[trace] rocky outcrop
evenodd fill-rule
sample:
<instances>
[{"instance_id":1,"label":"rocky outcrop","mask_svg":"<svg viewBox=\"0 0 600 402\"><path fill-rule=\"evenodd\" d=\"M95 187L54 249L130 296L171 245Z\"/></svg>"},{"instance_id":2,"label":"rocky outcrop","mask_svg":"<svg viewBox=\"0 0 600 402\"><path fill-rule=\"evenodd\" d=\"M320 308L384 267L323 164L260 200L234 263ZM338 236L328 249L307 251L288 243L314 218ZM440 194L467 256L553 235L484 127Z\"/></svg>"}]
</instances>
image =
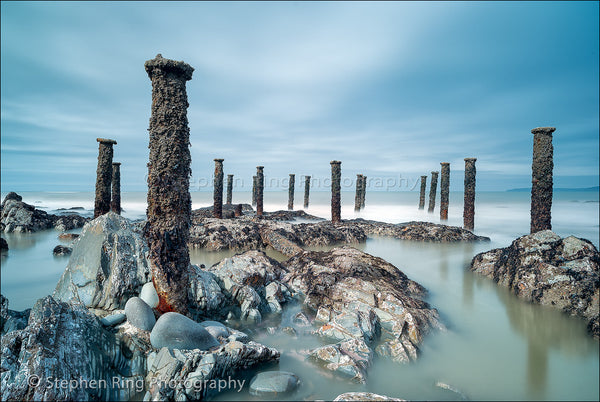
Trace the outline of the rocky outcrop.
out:
<instances>
[{"instance_id":1,"label":"rocky outcrop","mask_svg":"<svg viewBox=\"0 0 600 402\"><path fill-rule=\"evenodd\" d=\"M59 215L48 214L47 212L37 209L33 206L22 201L22 197L11 191L2 202L1 210L0 231L7 233L15 232L18 233L26 233L53 228L60 231L64 231L81 227L89 220L75 213Z\"/></svg>"},{"instance_id":2,"label":"rocky outcrop","mask_svg":"<svg viewBox=\"0 0 600 402\"><path fill-rule=\"evenodd\" d=\"M124 337L118 337L113 333L104 329L99 320L84 307L58 301L49 296L38 301L32 309L28 327L14 331L2 337L1 346L2 351L1 364L1 388L3 400L37 400L41 401L62 400L129 400L136 396L136 387L119 386L127 381L136 382L143 379L145 371L145 354ZM63 380L68 383L65 387L60 385Z\"/></svg>"},{"instance_id":3,"label":"rocky outcrop","mask_svg":"<svg viewBox=\"0 0 600 402\"><path fill-rule=\"evenodd\" d=\"M79 300L87 307L108 310L123 309L128 299L139 294L141 287L151 279L147 258L148 249L145 240L137 233L132 230L130 221L113 212L109 212L97 218L85 225L80 236L73 244L73 250L69 262L54 291L54 297L58 300L68 301L72 299Z\"/></svg>"},{"instance_id":4,"label":"rocky outcrop","mask_svg":"<svg viewBox=\"0 0 600 402\"><path fill-rule=\"evenodd\" d=\"M353 224L363 229L367 235L373 235L391 237L403 240L446 243L453 242L490 241L488 237L475 235L471 231L458 227L444 225L427 222L411 222L395 224L366 220L359 218L354 220L344 221L349 224Z\"/></svg>"},{"instance_id":5,"label":"rocky outcrop","mask_svg":"<svg viewBox=\"0 0 600 402\"><path fill-rule=\"evenodd\" d=\"M509 247L492 250L475 256L471 264L471 270L490 278L500 285L507 287L519 297L534 303L553 306L573 315L582 317L588 321L588 330L595 337L600 337L599 310L600 291L599 272L600 257L596 248L590 241L571 236L562 238L549 230L545 230L521 237L513 241Z\"/></svg>"},{"instance_id":6,"label":"rocky outcrop","mask_svg":"<svg viewBox=\"0 0 600 402\"><path fill-rule=\"evenodd\" d=\"M0 294L0 332L2 336L12 331L21 329L26 328L29 317L31 309L26 310L21 312L8 309L9 301L7 298Z\"/></svg>"},{"instance_id":7,"label":"rocky outcrop","mask_svg":"<svg viewBox=\"0 0 600 402\"><path fill-rule=\"evenodd\" d=\"M197 209L192 211L192 221L198 220L204 218L213 218L214 216L213 209L214 211L214 206L210 206ZM222 214L223 218L231 219L235 217L235 210L238 204L222 204ZM239 204L242 205L242 213L245 215L254 213L254 210L250 204Z\"/></svg>"},{"instance_id":8,"label":"rocky outcrop","mask_svg":"<svg viewBox=\"0 0 600 402\"><path fill-rule=\"evenodd\" d=\"M288 271L283 280L290 290L303 299L303 303L315 316L313 321L322 324L315 334L334 343L309 351L309 358L321 363L328 369L359 382L364 382L375 353L399 362L407 362L415 360L424 335L434 328L443 329L437 311L420 299L425 296L426 290L419 284L411 280L393 265L380 258L372 256L350 247L337 247L328 252L302 252L282 264Z\"/></svg>"}]
</instances>

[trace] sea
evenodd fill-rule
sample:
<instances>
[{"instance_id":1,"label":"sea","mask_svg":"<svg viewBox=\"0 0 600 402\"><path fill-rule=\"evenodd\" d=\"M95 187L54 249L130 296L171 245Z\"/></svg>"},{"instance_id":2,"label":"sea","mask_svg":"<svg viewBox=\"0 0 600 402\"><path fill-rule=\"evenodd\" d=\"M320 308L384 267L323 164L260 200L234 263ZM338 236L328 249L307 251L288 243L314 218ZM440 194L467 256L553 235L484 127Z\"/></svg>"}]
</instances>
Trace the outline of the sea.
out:
<instances>
[{"instance_id":1,"label":"sea","mask_svg":"<svg viewBox=\"0 0 600 402\"><path fill-rule=\"evenodd\" d=\"M495 248L508 246L515 238L529 233L530 196L529 192L478 192L476 200L474 233L492 238L490 243L437 244L405 241L376 236L355 247L367 253L384 258L430 291L426 301L438 310L447 330L428 334L421 345L419 360L408 364L398 364L376 356L369 370L367 384L356 384L335 376L304 359L305 350L324 344L316 338L300 334L294 337L279 331L272 335L265 331L266 326L288 326L300 305L290 305L279 319L266 319L260 329L247 329L255 340L281 351L280 363L267 369L293 372L301 378L301 385L295 394L275 398L282 400L331 400L341 393L353 391L369 392L413 400L599 400L599 342L586 333L586 322L551 308L527 303L486 278L471 273L468 268L474 255ZM9 308L15 310L31 308L37 299L51 294L68 261L68 257L54 257L51 250L61 242L55 229L31 234L2 234L9 244L9 252L1 257L1 293L9 299ZM354 192L342 192L342 219L362 218L394 223L413 221L439 222L439 197L434 213L418 209L418 192L382 192L367 192L364 211L354 212ZM553 194L552 229L562 237L572 235L588 239L598 248L599 242L599 195L597 191L557 192ZM21 192L22 200L51 213L60 213L59 208L83 208L74 211L92 216L94 194L90 192ZM133 220L145 218L146 192L123 192L122 196L123 216ZM330 192L313 192L306 213L330 219ZM209 266L236 253L232 251L211 252L192 249L191 262ZM462 192L450 192L448 225L462 226ZM287 209L287 190L264 193L264 207L266 211ZM248 384L254 371L247 371L245 386L241 392L234 390L214 396L218 400L259 400L248 393ZM212 192L191 192L194 209L212 205ZM233 192L233 203L250 203L251 192ZM303 194L299 190L295 195L295 209L302 209ZM276 258L284 258L276 253L269 253Z\"/></svg>"}]
</instances>

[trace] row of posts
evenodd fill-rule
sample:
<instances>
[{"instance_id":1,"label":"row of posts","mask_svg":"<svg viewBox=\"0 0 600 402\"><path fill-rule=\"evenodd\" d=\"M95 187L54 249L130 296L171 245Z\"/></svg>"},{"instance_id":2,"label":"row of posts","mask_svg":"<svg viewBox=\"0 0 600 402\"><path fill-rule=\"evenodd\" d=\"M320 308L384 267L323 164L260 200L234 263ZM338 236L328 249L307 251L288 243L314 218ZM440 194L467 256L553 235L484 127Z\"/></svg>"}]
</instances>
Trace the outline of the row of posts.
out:
<instances>
[{"instance_id":1,"label":"row of posts","mask_svg":"<svg viewBox=\"0 0 600 402\"><path fill-rule=\"evenodd\" d=\"M152 102L149 129L148 200L146 237L149 248L149 258L153 282L159 297L159 312L175 311L188 315L188 268L190 264L188 242L191 223L191 198L189 190L189 179L191 172L191 157L189 149L189 130L187 116L188 105L185 81L191 80L194 69L186 63L163 58L159 53L154 59L145 62L145 69L152 83ZM531 232L547 229L551 229L550 214L552 199L552 140L553 126L533 129L534 139L532 173L531 216ZM120 176L119 163L112 163L114 140L98 139L99 149L94 217L101 215L113 208L120 210ZM475 187L475 158L466 158L465 163L465 226L473 227ZM334 160L331 164L331 219L333 223L341 222L341 162ZM263 166L258 166L254 180L253 198L258 216L263 215L263 195L264 183ZM222 213L223 159L215 159L215 180L214 211ZM450 163L442 163L441 198L441 218L447 220ZM364 198L366 177L359 175L355 208L364 207ZM433 211L438 172L432 172L429 211ZM421 180L420 208L424 208L425 199L426 175ZM231 203L231 195L233 176L228 174L227 202ZM310 177L306 177L304 206L308 207L308 193L310 186ZM294 180L290 180L290 198L288 207L293 209L293 192Z\"/></svg>"}]
</instances>

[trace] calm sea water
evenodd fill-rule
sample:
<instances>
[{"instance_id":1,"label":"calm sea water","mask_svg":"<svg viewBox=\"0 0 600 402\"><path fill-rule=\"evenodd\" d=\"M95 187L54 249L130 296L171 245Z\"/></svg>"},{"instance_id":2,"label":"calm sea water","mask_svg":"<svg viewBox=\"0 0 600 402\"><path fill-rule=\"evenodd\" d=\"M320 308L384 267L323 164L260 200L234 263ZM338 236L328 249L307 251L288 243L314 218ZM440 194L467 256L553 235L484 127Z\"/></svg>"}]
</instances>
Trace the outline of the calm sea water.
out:
<instances>
[{"instance_id":1,"label":"calm sea water","mask_svg":"<svg viewBox=\"0 0 600 402\"><path fill-rule=\"evenodd\" d=\"M515 238L529 232L529 193L490 192L477 194L475 233L491 237L491 243L446 245L408 242L385 238L371 238L356 248L386 259L429 290L428 302L438 309L449 331L430 334L422 344L420 360L404 366L376 357L366 385L359 385L333 378L330 373L304 361L301 351L321 344L317 338L300 336L295 338L282 334L269 335L259 331L254 335L257 340L280 350L282 355L278 369L297 373L304 383L291 399L331 399L344 391L367 391L408 399L459 400L456 394L435 386L438 381L449 384L473 400L599 400L599 343L586 333L585 322L549 308L525 303L491 281L469 273L468 266L474 254L494 248L507 246ZM27 235L3 234L10 246L9 255L1 257L2 293L10 299L10 308L18 310L31 307L37 298L51 293L67 263L69 257L52 257L52 250L59 242L55 230ZM553 228L561 236L573 235L590 239L597 247L599 240L598 192L559 192L554 195L553 212ZM367 193L365 211L353 212L353 193L342 193L342 218L360 217L391 222L418 220L439 222L439 209L433 215L417 209L418 193ZM24 201L49 210L81 206L90 212L93 205L93 193L22 193ZM145 217L145 193L123 193L124 216L134 219ZM329 218L329 192L313 192L307 213ZM191 256L193 263L213 264L234 253L193 250ZM462 193L451 193L448 224L462 225ZM286 209L287 192L266 192L265 210ZM194 208L211 205L213 196L209 193L192 193ZM288 325L300 306L291 306L281 319L264 325ZM218 399L254 399L244 391L220 395ZM250 202L250 193L234 193L233 203ZM295 202L301 206L302 194L298 191ZM272 252L275 259L283 257Z\"/></svg>"}]
</instances>

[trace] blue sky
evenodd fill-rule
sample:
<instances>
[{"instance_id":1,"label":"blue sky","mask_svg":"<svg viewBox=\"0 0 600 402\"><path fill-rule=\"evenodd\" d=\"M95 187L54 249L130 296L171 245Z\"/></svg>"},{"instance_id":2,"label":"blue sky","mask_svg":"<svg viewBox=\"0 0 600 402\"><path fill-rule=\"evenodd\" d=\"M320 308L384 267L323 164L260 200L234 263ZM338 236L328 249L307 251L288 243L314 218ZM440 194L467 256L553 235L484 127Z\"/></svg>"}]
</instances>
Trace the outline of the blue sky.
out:
<instances>
[{"instance_id":1,"label":"blue sky","mask_svg":"<svg viewBox=\"0 0 600 402\"><path fill-rule=\"evenodd\" d=\"M157 54L187 62L196 69L188 86L193 181L210 182L215 157L225 158L224 169L249 183L256 165L265 165L265 177L286 178L289 173L328 178L332 159L342 160L342 176L350 178L361 172L372 178L404 177L408 182L439 168L439 161L451 162L451 190L462 190L463 158L477 156L478 190L500 190L531 185L532 127L555 126L555 185L559 187L584 187L598 185L599 147L599 2L214 2L130 2L1 2L1 191L94 191L98 136L116 139L115 160L121 162L123 191L145 191L151 85L142 65Z\"/></svg>"}]
</instances>

